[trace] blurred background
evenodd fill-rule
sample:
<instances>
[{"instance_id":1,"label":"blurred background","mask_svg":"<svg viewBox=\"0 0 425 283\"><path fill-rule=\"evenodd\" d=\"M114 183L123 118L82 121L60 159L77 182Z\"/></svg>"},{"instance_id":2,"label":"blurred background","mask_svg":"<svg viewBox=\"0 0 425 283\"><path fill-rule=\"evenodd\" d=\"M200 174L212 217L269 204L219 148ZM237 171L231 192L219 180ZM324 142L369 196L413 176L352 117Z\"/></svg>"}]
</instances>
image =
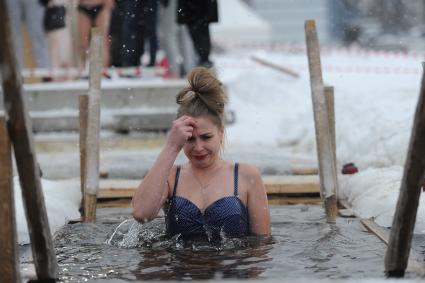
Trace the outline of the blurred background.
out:
<instances>
[{"instance_id":1,"label":"blurred background","mask_svg":"<svg viewBox=\"0 0 425 283\"><path fill-rule=\"evenodd\" d=\"M284 44L293 45L304 44L303 22L307 19L315 19L322 46L356 46L370 49L407 51L412 50L423 50L425 33L425 1L421 0L263 0L218 0L218 22L212 22L210 26L212 46L212 52L222 52L230 48L245 46L257 47ZM163 29L164 15L164 1L113 0L107 25L110 48L110 59L106 66L120 66L120 62L113 62L117 54L128 52L128 45L120 43L121 35L126 32L122 27L125 16L136 20L135 27L129 36L135 39L142 38L154 29L156 40L145 39L146 51L135 50L137 56L141 64L147 66L158 66L164 56L165 39L170 30ZM42 67L63 68L77 67L81 59L80 46L79 14L83 14L78 6L85 1L71 0L67 1L51 0L44 6L61 5L66 7L65 25L50 32L46 31L46 44L49 48L48 63L38 63L31 33L28 27L35 24L36 19L29 17L21 2L36 2L22 0L18 1L10 1L10 9L14 10L14 22L20 19L24 50L23 67L28 68ZM147 13L142 11L147 2L156 2L158 12L153 22L146 21ZM196 57L189 42L188 52L193 56L191 65L196 65ZM152 51L158 54L152 62ZM186 37L182 37L186 42L190 40L186 31ZM178 14L176 5L174 5L175 10L170 13ZM176 20L174 14L174 25L179 26ZM150 49L154 44L154 51Z\"/></svg>"}]
</instances>

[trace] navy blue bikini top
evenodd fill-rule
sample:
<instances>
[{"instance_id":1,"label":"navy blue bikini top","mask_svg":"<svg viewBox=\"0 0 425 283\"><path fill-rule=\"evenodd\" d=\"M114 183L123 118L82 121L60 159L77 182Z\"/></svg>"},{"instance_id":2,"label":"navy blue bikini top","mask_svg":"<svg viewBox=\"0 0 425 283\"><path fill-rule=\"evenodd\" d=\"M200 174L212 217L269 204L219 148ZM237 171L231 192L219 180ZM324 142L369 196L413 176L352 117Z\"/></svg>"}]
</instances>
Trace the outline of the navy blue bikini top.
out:
<instances>
[{"instance_id":1,"label":"navy blue bikini top","mask_svg":"<svg viewBox=\"0 0 425 283\"><path fill-rule=\"evenodd\" d=\"M177 167L175 182L173 190L173 194L169 201L168 211L166 214L166 219L167 235L172 236L177 234L181 234L183 238L198 236L206 236L210 239L220 239L222 234L232 237L235 237L248 235L249 231L248 211L246 207L242 202L238 196L238 164L236 163L234 169L234 195L221 198L212 203L205 209L204 213L190 200L180 196L176 196L176 192L180 173L180 166Z\"/></svg>"}]
</instances>

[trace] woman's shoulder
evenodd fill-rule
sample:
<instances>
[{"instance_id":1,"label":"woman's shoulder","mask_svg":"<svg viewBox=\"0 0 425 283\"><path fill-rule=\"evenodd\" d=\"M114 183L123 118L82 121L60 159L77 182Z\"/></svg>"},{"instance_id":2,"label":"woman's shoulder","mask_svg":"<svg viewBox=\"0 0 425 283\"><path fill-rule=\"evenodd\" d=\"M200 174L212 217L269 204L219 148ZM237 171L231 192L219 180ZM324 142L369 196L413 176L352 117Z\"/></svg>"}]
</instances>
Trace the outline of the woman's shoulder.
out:
<instances>
[{"instance_id":1,"label":"woman's shoulder","mask_svg":"<svg viewBox=\"0 0 425 283\"><path fill-rule=\"evenodd\" d=\"M259 170L256 165L249 163L239 163L238 167L239 167L238 171L239 179L246 184L250 188L261 187L263 183L260 171Z\"/></svg>"},{"instance_id":2,"label":"woman's shoulder","mask_svg":"<svg viewBox=\"0 0 425 283\"><path fill-rule=\"evenodd\" d=\"M167 179L168 188L170 193L171 193L175 185L177 174L178 169L180 172L181 170L182 165L176 164L174 164L171 169L169 175Z\"/></svg>"},{"instance_id":3,"label":"woman's shoulder","mask_svg":"<svg viewBox=\"0 0 425 283\"><path fill-rule=\"evenodd\" d=\"M244 186L249 194L253 194L255 195L259 194L263 194L265 190L264 184L262 179L260 170L258 169L256 165L249 163L239 163L239 178L241 182L241 185Z\"/></svg>"},{"instance_id":4,"label":"woman's shoulder","mask_svg":"<svg viewBox=\"0 0 425 283\"><path fill-rule=\"evenodd\" d=\"M259 170L255 164L249 163L237 163L239 168L238 170L239 170L240 175L250 177L256 177L261 175L260 171Z\"/></svg>"}]
</instances>

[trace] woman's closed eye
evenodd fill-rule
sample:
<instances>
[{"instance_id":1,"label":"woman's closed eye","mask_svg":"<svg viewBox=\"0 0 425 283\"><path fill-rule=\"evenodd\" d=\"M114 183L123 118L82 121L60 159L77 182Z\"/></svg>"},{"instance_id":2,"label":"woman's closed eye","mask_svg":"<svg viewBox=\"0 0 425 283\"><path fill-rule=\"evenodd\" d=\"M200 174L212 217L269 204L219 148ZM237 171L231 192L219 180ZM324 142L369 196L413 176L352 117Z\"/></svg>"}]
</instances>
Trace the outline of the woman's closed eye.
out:
<instances>
[{"instance_id":1,"label":"woman's closed eye","mask_svg":"<svg viewBox=\"0 0 425 283\"><path fill-rule=\"evenodd\" d=\"M207 135L200 135L198 138L204 141L206 141L212 138L214 136L210 134L205 134ZM190 143L195 141L196 139L197 138L193 136L189 138L188 138L187 142L191 142Z\"/></svg>"}]
</instances>

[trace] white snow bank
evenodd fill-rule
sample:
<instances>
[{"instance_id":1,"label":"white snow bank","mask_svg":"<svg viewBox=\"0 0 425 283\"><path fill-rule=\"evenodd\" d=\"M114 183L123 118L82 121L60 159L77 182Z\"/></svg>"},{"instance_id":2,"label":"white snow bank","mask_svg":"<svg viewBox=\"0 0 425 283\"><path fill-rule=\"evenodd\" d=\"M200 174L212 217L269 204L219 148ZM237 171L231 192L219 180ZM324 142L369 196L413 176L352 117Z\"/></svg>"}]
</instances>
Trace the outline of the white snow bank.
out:
<instances>
[{"instance_id":1,"label":"white snow bank","mask_svg":"<svg viewBox=\"0 0 425 283\"><path fill-rule=\"evenodd\" d=\"M51 233L53 234L61 227L66 224L68 220L80 218L79 208L81 197L80 184L78 179L74 179L55 181L41 179L42 185ZM27 244L30 242L28 232L27 223L23 206L21 189L18 177L14 177L14 188L15 204L16 220L18 239L18 244Z\"/></svg>"},{"instance_id":2,"label":"white snow bank","mask_svg":"<svg viewBox=\"0 0 425 283\"><path fill-rule=\"evenodd\" d=\"M354 210L360 218L373 218L380 225L386 227L391 227L393 217L398 199L402 176L403 172L403 168L399 166L394 166L378 169L371 169L351 175L340 176L340 197L345 198L351 203ZM425 211L425 196L421 194L417 216L417 220L415 228L415 233L425 233L425 223L424 219Z\"/></svg>"}]
</instances>

